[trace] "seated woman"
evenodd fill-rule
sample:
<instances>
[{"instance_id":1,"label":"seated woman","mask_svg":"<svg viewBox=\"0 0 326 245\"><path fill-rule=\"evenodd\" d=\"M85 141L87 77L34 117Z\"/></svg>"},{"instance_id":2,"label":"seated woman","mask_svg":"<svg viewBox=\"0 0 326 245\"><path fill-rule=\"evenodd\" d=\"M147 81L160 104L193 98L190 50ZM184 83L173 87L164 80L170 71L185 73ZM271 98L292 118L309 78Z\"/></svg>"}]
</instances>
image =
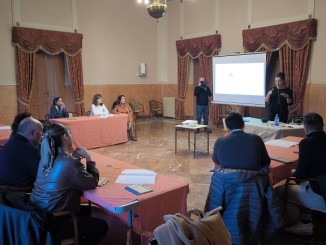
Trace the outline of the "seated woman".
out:
<instances>
[{"instance_id":1,"label":"seated woman","mask_svg":"<svg viewBox=\"0 0 326 245\"><path fill-rule=\"evenodd\" d=\"M69 115L65 107L65 103L64 105L62 98L59 96L60 97L55 97L53 100L53 104L50 110L49 118L65 118L69 117Z\"/></svg>"},{"instance_id":2,"label":"seated woman","mask_svg":"<svg viewBox=\"0 0 326 245\"><path fill-rule=\"evenodd\" d=\"M128 103L126 103L126 100L124 95L119 95L117 101L117 103L112 111L113 114L118 114L123 113L128 115L128 129L130 132L131 140L136 141L137 141L136 131L135 122L135 118L132 110Z\"/></svg>"},{"instance_id":3,"label":"seated woman","mask_svg":"<svg viewBox=\"0 0 326 245\"><path fill-rule=\"evenodd\" d=\"M70 151L72 147L72 137L68 128L60 124L52 124L44 135L41 146L41 157L36 180L34 184L34 188L30 197L30 201L33 206L40 208L49 212L60 211L79 211L80 207L80 198L82 191L96 188L99 178L99 172L86 149L81 147L76 149L73 155ZM107 232L108 228L106 222L100 219L91 217L86 217L79 215L78 220L78 224L80 240L82 244L98 244ZM67 217L59 217L54 220L54 227L59 237L64 238L71 237L72 225L71 219ZM80 158L86 158L86 169L80 159Z\"/></svg>"},{"instance_id":4,"label":"seated woman","mask_svg":"<svg viewBox=\"0 0 326 245\"><path fill-rule=\"evenodd\" d=\"M109 112L105 105L102 102L102 95L100 94L95 94L93 98L93 104L91 105L90 116L108 116L109 114Z\"/></svg>"}]
</instances>

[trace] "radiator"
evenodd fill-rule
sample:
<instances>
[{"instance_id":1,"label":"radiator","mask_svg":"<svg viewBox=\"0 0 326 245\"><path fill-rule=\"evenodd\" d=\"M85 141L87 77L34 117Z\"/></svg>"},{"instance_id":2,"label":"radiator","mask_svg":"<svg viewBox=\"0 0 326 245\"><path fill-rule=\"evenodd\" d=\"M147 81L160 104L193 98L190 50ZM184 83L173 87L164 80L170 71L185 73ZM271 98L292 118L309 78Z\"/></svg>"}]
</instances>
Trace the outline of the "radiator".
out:
<instances>
[{"instance_id":1,"label":"radiator","mask_svg":"<svg viewBox=\"0 0 326 245\"><path fill-rule=\"evenodd\" d=\"M175 118L175 97L163 97L163 117L168 117Z\"/></svg>"}]
</instances>

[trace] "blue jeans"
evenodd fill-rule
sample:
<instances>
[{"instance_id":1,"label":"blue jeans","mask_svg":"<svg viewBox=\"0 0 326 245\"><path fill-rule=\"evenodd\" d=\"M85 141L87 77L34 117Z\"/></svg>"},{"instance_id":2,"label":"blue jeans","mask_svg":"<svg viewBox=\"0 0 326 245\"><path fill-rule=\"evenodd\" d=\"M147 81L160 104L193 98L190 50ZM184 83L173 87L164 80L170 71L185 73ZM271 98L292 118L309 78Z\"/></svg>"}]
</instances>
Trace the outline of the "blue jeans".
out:
<instances>
[{"instance_id":1,"label":"blue jeans","mask_svg":"<svg viewBox=\"0 0 326 245\"><path fill-rule=\"evenodd\" d=\"M204 125L208 125L208 121L209 109L208 105L206 106L201 105L197 105L196 108L196 119L198 122L198 124L200 124L202 115L203 115L204 121Z\"/></svg>"}]
</instances>

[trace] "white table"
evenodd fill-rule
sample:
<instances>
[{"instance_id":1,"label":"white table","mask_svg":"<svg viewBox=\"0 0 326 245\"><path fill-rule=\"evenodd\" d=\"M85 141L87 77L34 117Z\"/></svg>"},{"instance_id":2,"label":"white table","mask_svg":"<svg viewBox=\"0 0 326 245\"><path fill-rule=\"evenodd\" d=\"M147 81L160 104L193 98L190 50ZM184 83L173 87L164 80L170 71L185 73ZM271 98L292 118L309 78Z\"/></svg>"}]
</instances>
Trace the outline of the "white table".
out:
<instances>
[{"instance_id":1,"label":"white table","mask_svg":"<svg viewBox=\"0 0 326 245\"><path fill-rule=\"evenodd\" d=\"M204 129L208 127L207 125L186 126L180 125L175 125L175 154L177 154L177 132L180 131L187 131L188 133L188 152L190 149L190 133L191 131L194 135L194 157L195 159L196 147L196 135L202 132L206 133L207 135L207 155L209 155L209 135L210 131L209 130L205 130L203 131L200 129Z\"/></svg>"},{"instance_id":2,"label":"white table","mask_svg":"<svg viewBox=\"0 0 326 245\"><path fill-rule=\"evenodd\" d=\"M244 131L248 133L251 133L259 135L263 140L264 142L270 140L283 138L288 136L305 137L305 133L304 130L303 125L290 124L280 123L280 125L279 126L275 126L273 121L268 121L267 123L263 123L260 119L249 117L244 117L245 126Z\"/></svg>"}]
</instances>

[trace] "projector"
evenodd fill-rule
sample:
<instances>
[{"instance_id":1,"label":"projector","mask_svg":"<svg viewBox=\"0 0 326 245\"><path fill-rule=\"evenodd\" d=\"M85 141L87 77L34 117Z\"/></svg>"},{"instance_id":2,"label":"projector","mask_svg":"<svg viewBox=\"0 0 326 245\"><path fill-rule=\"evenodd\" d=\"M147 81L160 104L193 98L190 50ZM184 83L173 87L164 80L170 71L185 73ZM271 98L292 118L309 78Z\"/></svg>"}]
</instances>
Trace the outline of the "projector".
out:
<instances>
[{"instance_id":1,"label":"projector","mask_svg":"<svg viewBox=\"0 0 326 245\"><path fill-rule=\"evenodd\" d=\"M198 126L198 122L195 120L187 120L182 122L182 126L193 127Z\"/></svg>"}]
</instances>

